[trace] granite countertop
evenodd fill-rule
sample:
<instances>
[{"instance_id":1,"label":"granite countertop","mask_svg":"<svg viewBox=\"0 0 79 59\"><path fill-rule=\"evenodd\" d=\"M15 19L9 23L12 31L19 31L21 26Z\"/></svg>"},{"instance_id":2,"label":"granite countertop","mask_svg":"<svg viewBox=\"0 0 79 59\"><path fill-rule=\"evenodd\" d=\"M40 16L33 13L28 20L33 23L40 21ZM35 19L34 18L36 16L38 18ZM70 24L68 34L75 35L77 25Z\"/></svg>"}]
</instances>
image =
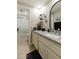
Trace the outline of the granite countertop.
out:
<instances>
[{"instance_id":1,"label":"granite countertop","mask_svg":"<svg viewBox=\"0 0 79 59\"><path fill-rule=\"evenodd\" d=\"M34 32L45 37L58 43L61 44L61 35L51 32L43 31L32 31Z\"/></svg>"}]
</instances>

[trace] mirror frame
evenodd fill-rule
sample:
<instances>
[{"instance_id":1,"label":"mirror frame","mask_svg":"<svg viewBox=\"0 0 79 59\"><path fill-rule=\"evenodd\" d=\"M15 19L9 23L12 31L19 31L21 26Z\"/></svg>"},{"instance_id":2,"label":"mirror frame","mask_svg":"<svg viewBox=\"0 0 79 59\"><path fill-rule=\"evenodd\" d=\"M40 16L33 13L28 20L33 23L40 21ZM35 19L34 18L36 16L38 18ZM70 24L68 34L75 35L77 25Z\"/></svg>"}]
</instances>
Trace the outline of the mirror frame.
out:
<instances>
[{"instance_id":1,"label":"mirror frame","mask_svg":"<svg viewBox=\"0 0 79 59\"><path fill-rule=\"evenodd\" d=\"M62 1L60 0L56 2L55 3L52 7L51 6L49 17L49 26L50 30L52 30L51 25L51 14L52 8L58 3Z\"/></svg>"}]
</instances>

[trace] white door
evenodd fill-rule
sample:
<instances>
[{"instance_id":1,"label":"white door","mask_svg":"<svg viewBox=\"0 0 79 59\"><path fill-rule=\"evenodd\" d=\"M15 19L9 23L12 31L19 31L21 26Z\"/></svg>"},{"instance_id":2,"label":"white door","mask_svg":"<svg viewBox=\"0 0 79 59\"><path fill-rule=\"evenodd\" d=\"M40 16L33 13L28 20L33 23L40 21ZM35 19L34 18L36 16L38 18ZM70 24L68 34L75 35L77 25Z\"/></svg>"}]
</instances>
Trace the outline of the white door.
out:
<instances>
[{"instance_id":1,"label":"white door","mask_svg":"<svg viewBox=\"0 0 79 59\"><path fill-rule=\"evenodd\" d=\"M29 30L28 24L29 20L28 22L28 17L27 19L25 18L26 19L22 18L17 18L17 24L18 32L21 33L28 33L28 28Z\"/></svg>"},{"instance_id":2,"label":"white door","mask_svg":"<svg viewBox=\"0 0 79 59\"><path fill-rule=\"evenodd\" d=\"M18 9L17 18L17 24L18 32L19 34L23 34L24 36L24 34L28 35L29 33L29 11L28 10L20 11Z\"/></svg>"}]
</instances>

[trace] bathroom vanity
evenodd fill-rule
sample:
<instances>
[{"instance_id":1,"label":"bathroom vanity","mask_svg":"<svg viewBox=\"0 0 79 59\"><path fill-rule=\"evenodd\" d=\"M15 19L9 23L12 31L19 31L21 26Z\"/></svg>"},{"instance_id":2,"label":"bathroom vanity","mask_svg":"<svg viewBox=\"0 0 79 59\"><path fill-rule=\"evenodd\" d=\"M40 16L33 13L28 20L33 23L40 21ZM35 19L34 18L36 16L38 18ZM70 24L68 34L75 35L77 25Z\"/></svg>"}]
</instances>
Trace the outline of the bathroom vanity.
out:
<instances>
[{"instance_id":1,"label":"bathroom vanity","mask_svg":"<svg viewBox=\"0 0 79 59\"><path fill-rule=\"evenodd\" d=\"M36 31L32 31L32 42L35 47L38 51L42 57L44 59L61 59L61 0L58 1L51 7L50 14L49 26L50 30L54 31L53 32L41 31L42 30L37 31L36 29Z\"/></svg>"},{"instance_id":2,"label":"bathroom vanity","mask_svg":"<svg viewBox=\"0 0 79 59\"><path fill-rule=\"evenodd\" d=\"M57 34L53 33L51 33L44 31L33 31L32 34L32 42L35 47L38 51L42 57L44 59L61 59L61 36Z\"/></svg>"}]
</instances>

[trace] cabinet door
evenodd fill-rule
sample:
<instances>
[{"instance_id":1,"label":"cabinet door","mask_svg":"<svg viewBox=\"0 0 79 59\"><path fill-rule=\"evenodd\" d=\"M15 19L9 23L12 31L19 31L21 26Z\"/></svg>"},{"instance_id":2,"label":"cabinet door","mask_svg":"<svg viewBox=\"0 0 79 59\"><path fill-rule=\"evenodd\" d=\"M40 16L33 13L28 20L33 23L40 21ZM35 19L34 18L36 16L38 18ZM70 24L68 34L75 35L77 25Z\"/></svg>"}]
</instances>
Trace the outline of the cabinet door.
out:
<instances>
[{"instance_id":1,"label":"cabinet door","mask_svg":"<svg viewBox=\"0 0 79 59\"><path fill-rule=\"evenodd\" d=\"M36 38L35 33L32 33L32 43L35 44L35 40Z\"/></svg>"},{"instance_id":2,"label":"cabinet door","mask_svg":"<svg viewBox=\"0 0 79 59\"><path fill-rule=\"evenodd\" d=\"M32 42L36 49L38 49L38 35L39 34L33 33L32 37L33 35L32 40Z\"/></svg>"},{"instance_id":3,"label":"cabinet door","mask_svg":"<svg viewBox=\"0 0 79 59\"><path fill-rule=\"evenodd\" d=\"M46 47L43 43L39 41L39 52L43 59L46 59L47 53Z\"/></svg>"},{"instance_id":4,"label":"cabinet door","mask_svg":"<svg viewBox=\"0 0 79 59\"><path fill-rule=\"evenodd\" d=\"M47 59L62 59L59 57L53 52L49 49L47 49Z\"/></svg>"},{"instance_id":5,"label":"cabinet door","mask_svg":"<svg viewBox=\"0 0 79 59\"><path fill-rule=\"evenodd\" d=\"M35 41L35 47L38 51L38 34L34 35L36 36Z\"/></svg>"}]
</instances>

